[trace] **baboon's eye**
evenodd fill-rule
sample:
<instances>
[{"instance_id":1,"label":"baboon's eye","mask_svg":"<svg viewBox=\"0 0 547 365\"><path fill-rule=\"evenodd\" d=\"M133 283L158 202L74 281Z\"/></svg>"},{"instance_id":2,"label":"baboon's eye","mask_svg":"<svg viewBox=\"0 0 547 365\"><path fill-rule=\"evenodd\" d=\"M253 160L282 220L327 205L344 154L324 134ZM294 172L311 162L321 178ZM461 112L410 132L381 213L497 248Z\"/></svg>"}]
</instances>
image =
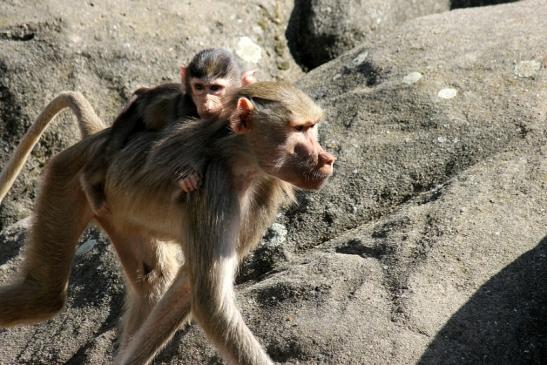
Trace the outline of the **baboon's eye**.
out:
<instances>
[{"instance_id":1,"label":"baboon's eye","mask_svg":"<svg viewBox=\"0 0 547 365\"><path fill-rule=\"evenodd\" d=\"M216 84L214 84L210 86L210 90L213 92L221 91L224 87L224 86Z\"/></svg>"}]
</instances>

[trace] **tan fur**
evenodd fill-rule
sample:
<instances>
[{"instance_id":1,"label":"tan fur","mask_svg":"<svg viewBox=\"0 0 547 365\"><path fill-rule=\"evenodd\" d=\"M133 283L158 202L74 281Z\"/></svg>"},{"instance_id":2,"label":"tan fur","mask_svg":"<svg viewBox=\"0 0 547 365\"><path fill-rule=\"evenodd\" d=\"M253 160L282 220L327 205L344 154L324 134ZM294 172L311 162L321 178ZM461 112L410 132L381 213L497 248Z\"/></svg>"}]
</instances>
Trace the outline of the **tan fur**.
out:
<instances>
[{"instance_id":1,"label":"tan fur","mask_svg":"<svg viewBox=\"0 0 547 365\"><path fill-rule=\"evenodd\" d=\"M7 326L44 320L62 308L66 293L68 274L78 236L93 218L109 235L121 261L129 285L127 311L124 317L122 339L116 364L146 364L191 314L229 364L255 365L273 363L246 325L235 303L233 283L238 262L256 245L283 203L292 197L292 184L305 189L318 189L332 173L334 157L323 150L312 132L297 131L290 124L296 114L316 123L317 108L309 98L289 84L265 83L244 88L234 94L228 107L232 110L229 131L227 118L206 122L196 120L176 123L159 132L147 131L136 133L122 150L116 153L106 174L105 191L110 207L108 214L95 217L78 180L82 170L108 136L109 130L87 138L56 156L48 166L37 205L21 279L12 286L0 289L0 326ZM200 161L204 167L202 188L173 200L173 195L179 188L175 181L189 161ZM180 247L184 256L184 266L173 260L172 247ZM310 113L306 115L303 104L310 106ZM178 246L170 246L165 241L176 242ZM273 165L271 155L278 160Z\"/></svg>"}]
</instances>

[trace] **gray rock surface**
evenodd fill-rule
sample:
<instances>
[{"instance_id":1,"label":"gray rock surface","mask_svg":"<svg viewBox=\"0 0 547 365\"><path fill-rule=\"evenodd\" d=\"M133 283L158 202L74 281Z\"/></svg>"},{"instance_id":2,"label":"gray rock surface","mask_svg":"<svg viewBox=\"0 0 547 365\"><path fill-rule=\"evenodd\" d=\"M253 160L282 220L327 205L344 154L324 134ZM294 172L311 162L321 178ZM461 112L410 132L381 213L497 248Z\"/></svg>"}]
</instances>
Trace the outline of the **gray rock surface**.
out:
<instances>
[{"instance_id":1,"label":"gray rock surface","mask_svg":"<svg viewBox=\"0 0 547 365\"><path fill-rule=\"evenodd\" d=\"M458 10L411 20L389 32L382 32L345 55L308 73L298 84L323 105L328 117L319 132L323 143L338 156L335 176L319 194L299 193L299 204L282 213L257 250L244 264L237 281L238 302L246 320L276 362L287 364L543 364L547 356L547 286L547 54L547 2L540 0L529 0L506 5ZM70 297L66 310L48 322L35 326L0 331L0 363L15 364L37 363L109 364L115 351L116 325L122 310L123 284L107 241L91 230L84 236L69 287ZM222 362L197 325L180 330L154 362L158 364L216 364ZM20 249L28 221L5 229L0 238L0 284L12 277L21 258ZM35 88L23 95L18 87L12 109L41 96ZM119 103L119 98L105 96L99 112ZM22 47L9 57L32 56L34 49ZM71 84L61 77L56 83L70 89ZM60 74L64 66L49 63ZM93 78L78 85L96 85ZM6 74L11 79L19 76L11 71Z\"/></svg>"}]
</instances>

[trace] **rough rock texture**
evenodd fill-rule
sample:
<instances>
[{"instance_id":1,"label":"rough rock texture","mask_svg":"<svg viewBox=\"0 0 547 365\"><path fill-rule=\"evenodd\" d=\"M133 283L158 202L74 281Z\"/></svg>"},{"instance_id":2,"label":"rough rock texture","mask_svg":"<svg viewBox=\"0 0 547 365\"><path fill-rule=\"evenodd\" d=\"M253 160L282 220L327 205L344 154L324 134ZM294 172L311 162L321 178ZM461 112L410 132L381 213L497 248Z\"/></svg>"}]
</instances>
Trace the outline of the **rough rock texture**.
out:
<instances>
[{"instance_id":1,"label":"rough rock texture","mask_svg":"<svg viewBox=\"0 0 547 365\"><path fill-rule=\"evenodd\" d=\"M510 2L510 0L429 0L411 1L389 0L295 0L295 5L289 21L289 26L286 33L291 51L297 62L306 69L312 69L333 59L356 46L367 42L378 29L386 32L405 21L426 15L458 8L488 5Z\"/></svg>"},{"instance_id":2,"label":"rough rock texture","mask_svg":"<svg viewBox=\"0 0 547 365\"><path fill-rule=\"evenodd\" d=\"M79 90L86 96L104 120L110 122L132 91L141 86L148 86L171 80L178 80L178 66L188 62L194 53L206 47L226 47L238 54L243 67L259 69L258 77L262 79L281 78L293 79L302 73L290 56L284 35L285 28L292 6L291 0L243 1L216 0L213 6L197 1L116 1L96 0L83 2L2 0L0 4L0 156L0 163L5 163L13 146L47 102L62 90ZM78 138L78 129L70 118L62 118L47 131L26 167L24 175L18 180L11 197L17 196L17 201L9 198L0 209L0 220L4 226L29 214L32 201L35 197L36 178L49 157Z\"/></svg>"},{"instance_id":3,"label":"rough rock texture","mask_svg":"<svg viewBox=\"0 0 547 365\"><path fill-rule=\"evenodd\" d=\"M416 19L387 33L379 32L375 38L332 62L315 69L300 80L299 85L316 98L328 114L320 133L322 141L338 157L335 176L320 194L300 193L300 204L281 214L257 251L245 263L237 280L238 303L247 322L275 361L284 364L543 364L547 356L547 262L547 38L547 2L536 0L498 6L458 10ZM0 363L41 363L109 364L115 351L116 323L122 310L123 286L107 242L92 231L86 234L76 259L66 311L42 325L0 331ZM197 325L180 330L154 363L217 364L222 362ZM27 221L5 229L0 238L0 282L6 282L20 260L20 246ZM16 97L24 101L37 97L34 91ZM117 105L119 99L103 101Z\"/></svg>"}]
</instances>

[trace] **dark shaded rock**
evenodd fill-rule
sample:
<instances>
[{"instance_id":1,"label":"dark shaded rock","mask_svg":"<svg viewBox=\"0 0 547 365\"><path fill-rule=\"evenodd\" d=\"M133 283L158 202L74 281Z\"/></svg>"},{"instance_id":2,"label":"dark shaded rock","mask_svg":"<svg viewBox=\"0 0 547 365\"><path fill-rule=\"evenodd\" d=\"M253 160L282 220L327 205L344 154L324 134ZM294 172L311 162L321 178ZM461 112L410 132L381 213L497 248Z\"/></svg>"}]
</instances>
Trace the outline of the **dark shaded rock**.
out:
<instances>
[{"instance_id":1,"label":"dark shaded rock","mask_svg":"<svg viewBox=\"0 0 547 365\"><path fill-rule=\"evenodd\" d=\"M486 6L514 2L519 0L451 0L450 3L451 9L471 7Z\"/></svg>"}]
</instances>

